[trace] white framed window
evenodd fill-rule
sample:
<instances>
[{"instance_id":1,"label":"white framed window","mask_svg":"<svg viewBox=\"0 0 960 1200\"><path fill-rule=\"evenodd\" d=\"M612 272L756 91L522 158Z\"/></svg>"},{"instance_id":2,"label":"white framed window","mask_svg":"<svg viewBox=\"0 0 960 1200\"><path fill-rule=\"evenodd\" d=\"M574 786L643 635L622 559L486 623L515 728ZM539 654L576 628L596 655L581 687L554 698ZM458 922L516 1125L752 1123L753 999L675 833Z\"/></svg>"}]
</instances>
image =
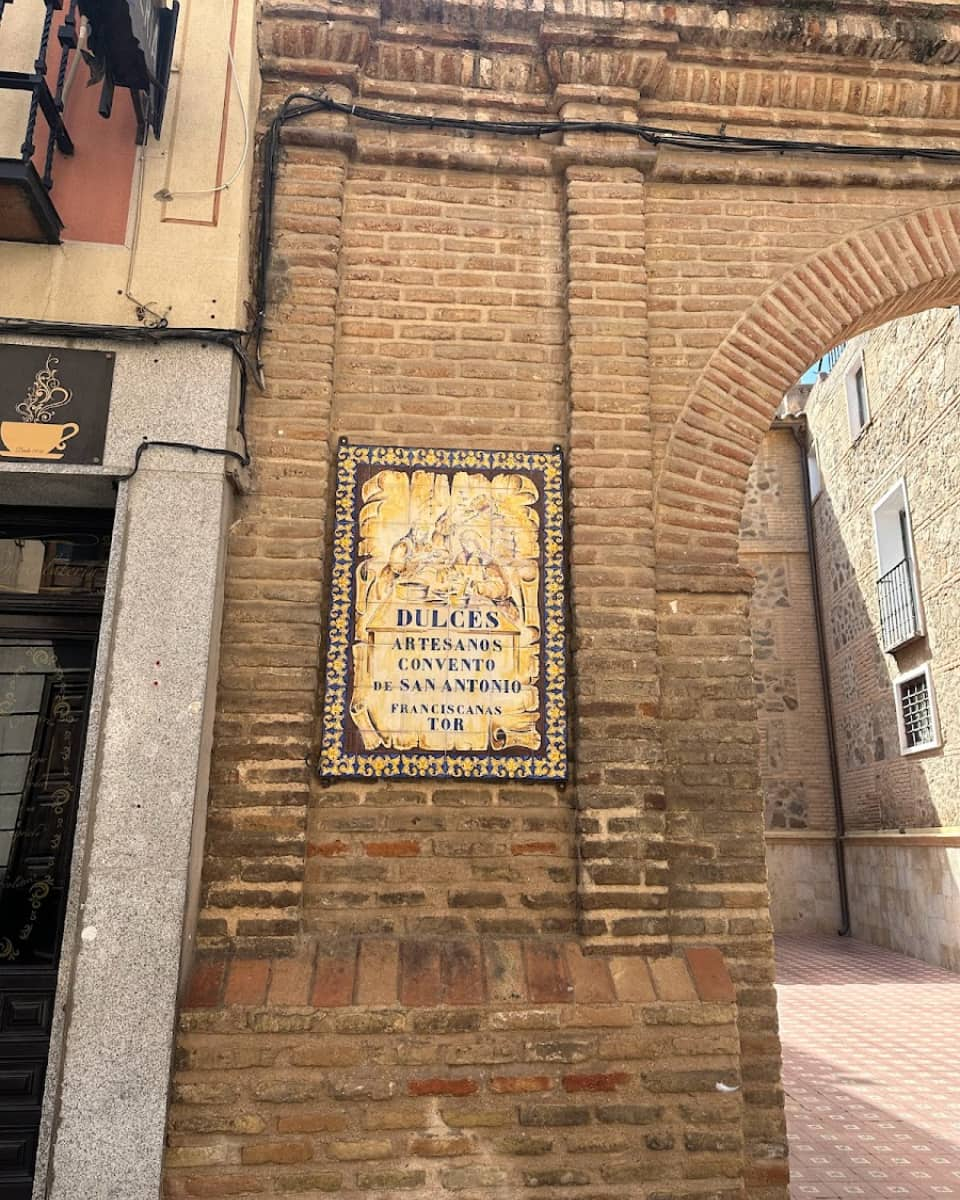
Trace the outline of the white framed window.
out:
<instances>
[{"instance_id":1,"label":"white framed window","mask_svg":"<svg viewBox=\"0 0 960 1200\"><path fill-rule=\"evenodd\" d=\"M822 479L817 448L815 440L810 440L807 449L807 465L811 502L817 498L822 490Z\"/></svg>"},{"instance_id":2,"label":"white framed window","mask_svg":"<svg viewBox=\"0 0 960 1200\"><path fill-rule=\"evenodd\" d=\"M902 755L908 755L938 748L941 744L938 715L929 665L925 665L899 676L894 682L894 687L898 725Z\"/></svg>"},{"instance_id":3,"label":"white framed window","mask_svg":"<svg viewBox=\"0 0 960 1200\"><path fill-rule=\"evenodd\" d=\"M883 648L889 652L923 635L924 626L909 505L905 480L901 478L872 508L877 562L878 595Z\"/></svg>"},{"instance_id":4,"label":"white framed window","mask_svg":"<svg viewBox=\"0 0 960 1200\"><path fill-rule=\"evenodd\" d=\"M860 352L846 371L844 378L851 438L855 441L870 422L869 402L863 353Z\"/></svg>"}]
</instances>

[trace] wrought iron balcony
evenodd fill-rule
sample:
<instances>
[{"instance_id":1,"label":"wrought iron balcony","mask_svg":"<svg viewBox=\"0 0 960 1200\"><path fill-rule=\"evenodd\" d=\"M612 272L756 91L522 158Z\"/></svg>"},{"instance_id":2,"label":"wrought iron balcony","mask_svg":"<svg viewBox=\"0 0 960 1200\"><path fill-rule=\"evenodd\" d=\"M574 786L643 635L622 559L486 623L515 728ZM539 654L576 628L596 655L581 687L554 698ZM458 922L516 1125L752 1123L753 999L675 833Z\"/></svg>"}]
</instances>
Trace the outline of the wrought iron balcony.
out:
<instances>
[{"instance_id":1,"label":"wrought iron balcony","mask_svg":"<svg viewBox=\"0 0 960 1200\"><path fill-rule=\"evenodd\" d=\"M914 588L912 567L909 558L905 558L878 580L878 589L881 625L881 634L884 650L889 652L921 636L922 630Z\"/></svg>"},{"instance_id":2,"label":"wrought iron balcony","mask_svg":"<svg viewBox=\"0 0 960 1200\"><path fill-rule=\"evenodd\" d=\"M102 83L99 114L106 119L111 113L115 86L129 89L137 120L137 141L142 144L150 127L159 138L179 7L176 0L170 9L153 5L152 0L44 0L41 6L34 0L0 0L0 211L0 240L47 243L59 242L63 224L50 195L57 153L73 155L74 145L64 121L65 93L72 55L78 52L80 19L87 19L89 35L84 57L91 69L91 79ZM96 147L86 146L83 151L95 154Z\"/></svg>"},{"instance_id":3,"label":"wrought iron balcony","mask_svg":"<svg viewBox=\"0 0 960 1200\"><path fill-rule=\"evenodd\" d=\"M5 69L3 53L13 0L0 0L0 93L21 92L29 96L19 156L0 157L0 236L8 240L39 242L58 242L62 223L49 195L55 150L72 155L73 145L63 121L63 94L69 54L77 47L76 0L72 1L58 32L59 59L54 92L48 82L48 60L55 12L62 9L62 0L47 0L38 34L38 44L32 70ZM14 106L5 106L4 116L16 126L18 114ZM8 129L8 137L20 136ZM41 118L46 128L39 127Z\"/></svg>"},{"instance_id":4,"label":"wrought iron balcony","mask_svg":"<svg viewBox=\"0 0 960 1200\"><path fill-rule=\"evenodd\" d=\"M846 348L847 343L843 342L829 351L820 359L817 365L818 373L822 375L828 375L836 365Z\"/></svg>"}]
</instances>

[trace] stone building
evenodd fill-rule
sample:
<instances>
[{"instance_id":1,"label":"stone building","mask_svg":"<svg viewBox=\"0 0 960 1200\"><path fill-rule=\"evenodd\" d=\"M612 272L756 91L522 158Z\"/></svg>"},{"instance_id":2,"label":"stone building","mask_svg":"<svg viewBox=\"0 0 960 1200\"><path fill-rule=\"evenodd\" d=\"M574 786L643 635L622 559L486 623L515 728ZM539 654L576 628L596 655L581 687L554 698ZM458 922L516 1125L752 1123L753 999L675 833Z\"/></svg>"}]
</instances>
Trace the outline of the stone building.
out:
<instances>
[{"instance_id":1,"label":"stone building","mask_svg":"<svg viewBox=\"0 0 960 1200\"><path fill-rule=\"evenodd\" d=\"M87 1030L72 1061L69 1030L50 1193L92 1200L155 1200L182 916L190 952L190 825L212 743L203 882L190 989L182 1000L169 1110L164 1188L168 1198L403 1194L498 1198L530 1190L583 1197L783 1200L787 1182L749 616L751 575L738 558L746 478L786 388L829 347L892 319L960 297L960 165L952 148L959 99L949 12L900 0L876 12L860 3L703 5L264 0L258 16L262 185L253 189L254 297L243 357L264 380L246 406L252 476L229 521L219 661L205 652L218 618L212 511L203 506L207 592L187 609L169 580L183 578L201 502L177 464L152 486L174 496L137 545L164 569L129 586L115 618L133 621L131 657L115 633L101 662L138 668L90 746L105 753L111 719L124 745L89 778L119 803L101 805L77 859L117 884L108 894L78 885L73 1028ZM569 639L569 761L532 784L508 777L320 779L321 667L342 666L338 564L352 533L332 518L341 442L406 452L566 456L567 612ZM169 210L149 256L145 314L223 269L233 282L228 325L244 323L238 259L247 231L225 173L217 197L183 229ZM172 724L153 631L171 625L189 635L173 659L186 672L219 669L215 723L205 739L210 690L198 682ZM84 263L65 295L75 321L91 286L120 322L125 279ZM428 539L416 521L395 530L396 559L445 551L445 512L434 511ZM523 611L480 551L460 544L479 595ZM143 192L157 204L199 185L164 179L161 161ZM146 467L170 462L159 449L119 495L154 497ZM164 430L184 419L179 376L164 394ZM219 326L218 309L171 309L172 320ZM45 315L34 257L20 291ZM367 593L400 582L392 551ZM185 139L220 127L182 112ZM129 1023L93 1058L117 1008ZM189 160L199 175L222 156L207 145ZM168 736L155 759L142 751L155 728ZM116 572L134 562L133 541L111 559ZM77 254L13 247L64 264ZM117 782L135 763L138 795ZM227 404L221 429L201 432L225 448Z\"/></svg>"},{"instance_id":2,"label":"stone building","mask_svg":"<svg viewBox=\"0 0 960 1200\"><path fill-rule=\"evenodd\" d=\"M772 922L778 932L836 932L841 926L831 732L828 721L813 575L805 418L797 419L796 410L806 402L805 388L793 390L762 444L751 471L742 515L740 561L755 578L750 620L760 737L760 773L764 804L768 877Z\"/></svg>"},{"instance_id":3,"label":"stone building","mask_svg":"<svg viewBox=\"0 0 960 1200\"><path fill-rule=\"evenodd\" d=\"M7 1200L158 1196L176 1008L195 923L216 678L225 528L242 458L237 329L245 322L247 225L251 160L242 124L258 102L253 3L184 5L179 21L173 4L0 3L0 727L0 1193Z\"/></svg>"},{"instance_id":4,"label":"stone building","mask_svg":"<svg viewBox=\"0 0 960 1200\"><path fill-rule=\"evenodd\" d=\"M958 707L955 678L957 619L954 579L957 368L959 333L956 309L934 309L851 340L805 401L804 417L814 485L812 521L819 574L827 681L830 691L851 927L857 936L956 970L959 964L957 881L958 776L951 740ZM771 751L778 733L774 717L760 717L767 730L765 783L774 921L782 927L831 926L839 918L828 888L836 863L828 838L837 831L832 806L822 798L830 758L823 745L823 704L816 701L795 707L794 725L802 721L802 738L778 754ZM758 545L765 552L754 599L754 633L762 713L772 713L763 666L769 580L780 567L767 556L782 548L762 543L767 521L803 523L803 496L784 482L798 471L799 459L765 470L784 437L775 427L758 460L744 522L744 559ZM780 605L797 640L774 649L777 679L800 672L803 642L816 669L809 591L792 597L784 583L771 606ZM806 791L792 820L797 833L779 833L778 797L802 774ZM777 868L787 840L794 856L789 870ZM829 903L825 907L812 901L812 888Z\"/></svg>"}]
</instances>

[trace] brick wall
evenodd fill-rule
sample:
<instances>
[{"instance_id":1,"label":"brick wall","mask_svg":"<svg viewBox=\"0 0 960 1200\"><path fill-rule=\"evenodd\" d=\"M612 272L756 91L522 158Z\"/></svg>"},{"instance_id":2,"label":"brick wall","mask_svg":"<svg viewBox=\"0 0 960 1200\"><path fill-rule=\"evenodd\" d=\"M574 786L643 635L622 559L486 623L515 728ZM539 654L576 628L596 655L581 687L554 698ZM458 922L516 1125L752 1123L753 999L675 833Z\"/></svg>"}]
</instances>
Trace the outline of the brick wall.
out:
<instances>
[{"instance_id":1,"label":"brick wall","mask_svg":"<svg viewBox=\"0 0 960 1200\"><path fill-rule=\"evenodd\" d=\"M699 918L709 917L740 986L742 1045L746 1073L744 1122L751 1188L766 1187L778 1140L778 1058L773 974L762 926L766 916L759 774L745 769L745 749L757 738L755 702L744 703L735 682L751 675L745 599L751 584L737 563L739 528L748 469L785 391L832 345L896 317L955 301L960 293L955 267L960 258L960 212L955 205L930 203L927 208L851 233L779 275L723 338L698 376L668 439L656 483L658 575L662 616L659 639L667 805L686 857L687 912L700 899ZM702 643L696 614L728 614L732 620L719 641ZM722 909L739 901L749 908L752 896L762 906L748 915L743 935ZM830 220L830 204L809 207L810 220ZM725 834L733 827L742 831L733 847ZM674 695L679 697L676 713L666 716ZM719 893L717 879L733 887ZM854 204L852 221L864 210ZM745 812L757 816L740 825Z\"/></svg>"},{"instance_id":2,"label":"brick wall","mask_svg":"<svg viewBox=\"0 0 960 1200\"><path fill-rule=\"evenodd\" d=\"M780 156L744 161L638 146L635 139L583 134L516 139L386 127L320 114L287 131L278 188L264 393L249 398L254 474L231 537L199 958L183 1018L167 1184L170 1195L383 1194L407 1188L431 1195L508 1196L523 1187L645 1200L716 1196L784 1200L786 1173L750 630L750 578L737 561L742 501L751 465L783 391L826 346L847 332L950 293L955 232L950 167L825 164ZM569 453L574 759L570 787L387 783L321 788L311 772L321 654L330 466L338 437L413 444L562 447ZM855 137L877 111L872 91L808 86L782 63L809 43L763 4L720 27L699 5L653 6L628 29L612 14L543 16L536 6L339 5L320 20L286 1L262 6L263 119L288 92L321 85L337 98L453 115L634 118L639 108L678 121L765 123L764 102L777 108L778 132L821 133L824 121ZM929 41L856 14L858 70L879 54L905 91L895 101L947 120L923 75ZM713 69L705 93L688 62L717 48L776 58L777 99L758 72ZM817 61L826 80L853 17L841 14ZM708 993L697 962L737 995ZM686 980L683 998L664 991L671 979Z\"/></svg>"},{"instance_id":3,"label":"brick wall","mask_svg":"<svg viewBox=\"0 0 960 1200\"><path fill-rule=\"evenodd\" d=\"M333 788L322 793L308 813L303 923L305 931L325 937L371 932L434 935L467 932L502 936L573 932L576 924L573 818L568 799L551 786L481 788L447 783L428 787L407 784Z\"/></svg>"},{"instance_id":4,"label":"brick wall","mask_svg":"<svg viewBox=\"0 0 960 1200\"><path fill-rule=\"evenodd\" d=\"M741 527L740 560L755 578L751 610L751 632L760 735L760 761L767 830L833 830L835 822L828 739L817 639L803 487L804 455L791 427L774 426L765 437L748 480Z\"/></svg>"},{"instance_id":5,"label":"brick wall","mask_svg":"<svg viewBox=\"0 0 960 1200\"><path fill-rule=\"evenodd\" d=\"M329 435L396 444L544 448L567 442L561 259L562 191L555 180L462 171L388 168L357 165L345 180L336 332L336 370ZM324 936L373 930L385 932L528 934L540 931L569 932L574 928L573 816L569 795L547 786L491 788L439 783L337 788L317 793L308 815L304 901L305 929Z\"/></svg>"},{"instance_id":6,"label":"brick wall","mask_svg":"<svg viewBox=\"0 0 960 1200\"><path fill-rule=\"evenodd\" d=\"M730 1197L739 1195L742 1154L734 992L718 951L704 950L673 958L588 958L576 942L525 944L504 940L368 939L338 943L292 958L207 962L197 972L185 1007L170 1125L167 1194L173 1200L195 1197L429 1195L513 1195L524 1189L601 1189L604 1195L624 1200L653 1183L659 1195Z\"/></svg>"},{"instance_id":7,"label":"brick wall","mask_svg":"<svg viewBox=\"0 0 960 1200\"><path fill-rule=\"evenodd\" d=\"M344 247L340 262L334 433L404 444L471 445L498 448L506 443L521 448L549 447L567 437L563 234L563 190L556 179L484 172L386 167L358 163L351 169L344 193Z\"/></svg>"}]
</instances>

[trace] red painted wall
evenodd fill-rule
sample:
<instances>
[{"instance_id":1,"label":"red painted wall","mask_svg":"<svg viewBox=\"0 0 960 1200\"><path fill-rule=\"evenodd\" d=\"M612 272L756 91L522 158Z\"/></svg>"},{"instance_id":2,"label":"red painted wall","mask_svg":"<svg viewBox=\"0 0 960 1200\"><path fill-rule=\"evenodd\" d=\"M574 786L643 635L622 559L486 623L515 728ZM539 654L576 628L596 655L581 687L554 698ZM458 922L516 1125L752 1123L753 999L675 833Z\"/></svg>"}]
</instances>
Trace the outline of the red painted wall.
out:
<instances>
[{"instance_id":1,"label":"red painted wall","mask_svg":"<svg viewBox=\"0 0 960 1200\"><path fill-rule=\"evenodd\" d=\"M63 240L121 244L125 241L136 158L136 122L128 91L118 88L115 93L112 116L107 120L99 116L100 85L88 86L89 72L85 63L78 63L68 94L64 119L75 148L73 157L55 152L51 197L64 224ZM56 14L47 65L48 86L54 91L59 63L59 44L55 35L63 14ZM41 116L37 125L37 150L33 161L42 175L47 141L47 126Z\"/></svg>"}]
</instances>

